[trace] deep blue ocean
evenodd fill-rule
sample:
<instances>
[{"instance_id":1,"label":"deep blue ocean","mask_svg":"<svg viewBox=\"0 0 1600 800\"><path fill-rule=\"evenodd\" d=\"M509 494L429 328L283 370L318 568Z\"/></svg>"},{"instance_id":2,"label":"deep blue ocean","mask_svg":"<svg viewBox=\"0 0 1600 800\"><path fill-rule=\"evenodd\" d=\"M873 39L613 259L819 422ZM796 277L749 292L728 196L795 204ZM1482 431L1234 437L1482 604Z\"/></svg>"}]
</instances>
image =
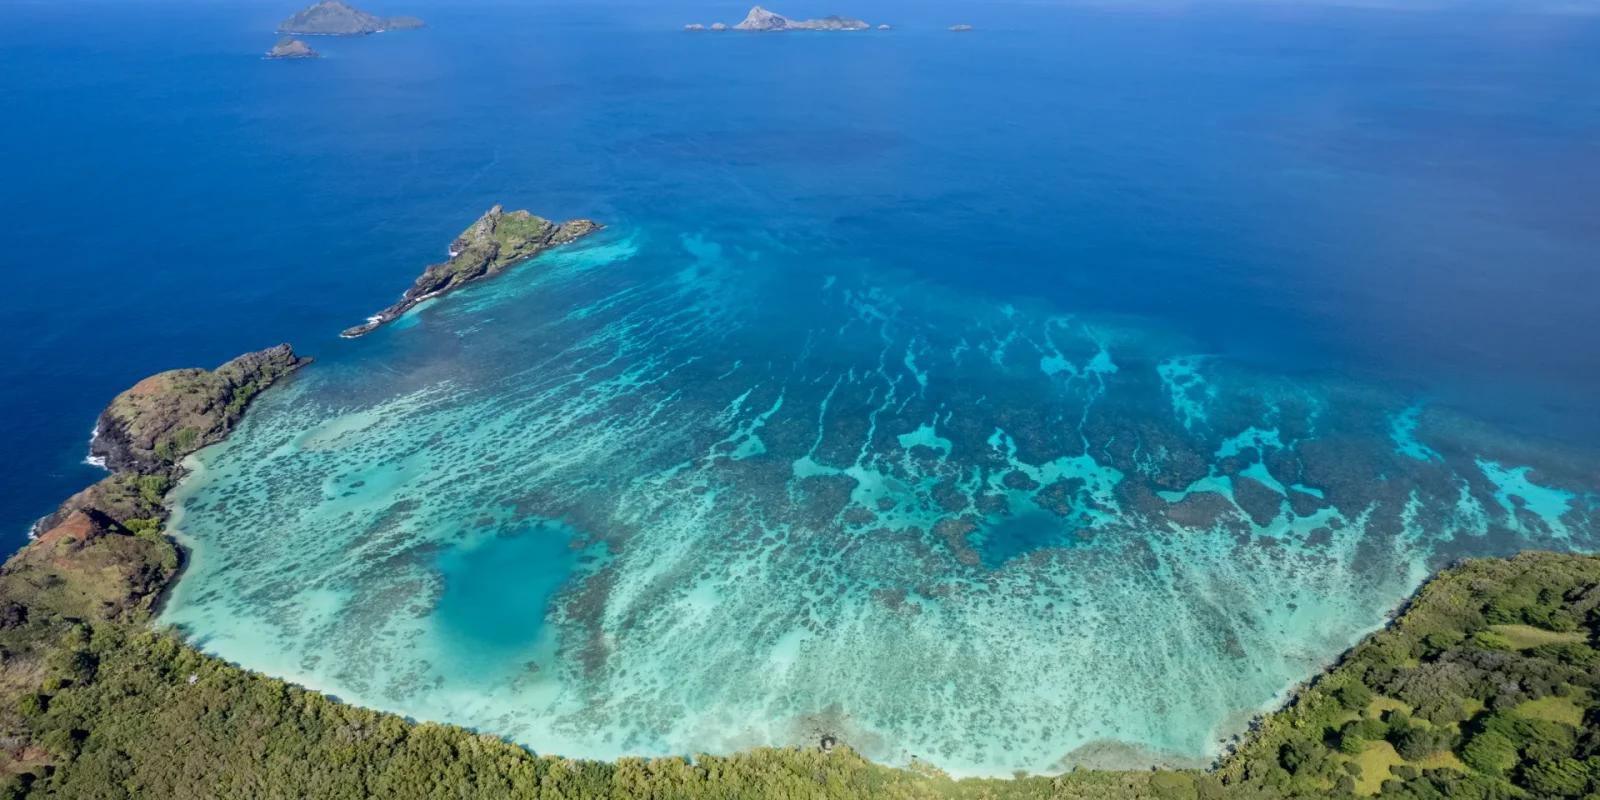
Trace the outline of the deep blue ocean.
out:
<instances>
[{"instance_id":1,"label":"deep blue ocean","mask_svg":"<svg viewBox=\"0 0 1600 800\"><path fill-rule=\"evenodd\" d=\"M333 334L386 303L470 220L496 201L555 217L682 219L686 225L786 230L820 249L858 253L976 294L1030 293L1077 309L1151 316L1223 352L1286 371L1328 372L1394 382L1542 435L1599 442L1600 264L1600 22L1589 15L1505 12L1474 3L1429 12L1316 4L1138 3L801 3L777 9L794 17L837 12L894 23L893 36L746 38L683 35L684 22L738 21L735 3L414 3L378 10L426 16L428 33L312 41L326 58L305 64L263 61L282 2L5 2L0 50L0 242L7 278L0 304L10 347L0 366L0 441L6 442L0 528L17 545L29 523L97 474L81 462L95 414L117 392L153 370L220 363L238 353L284 340L317 357L345 347ZM957 39L943 29L962 19L986 29Z\"/></svg>"},{"instance_id":2,"label":"deep blue ocean","mask_svg":"<svg viewBox=\"0 0 1600 800\"><path fill-rule=\"evenodd\" d=\"M687 34L684 23L738 22L739 3L395 2L367 10L424 17L427 30L309 41L324 58L294 63L261 59L293 2L0 2L0 314L9 347L0 367L0 535L15 548L32 521L104 473L82 462L96 414L117 392L156 370L208 365L282 341L321 361L204 464L183 502L199 561L171 613L224 656L380 707L494 729L553 752L601 756L789 742L824 729L889 762L928 746L958 773L1046 769L1057 763L1131 763L1104 742L1182 763L1370 627L1441 558L1534 545L1591 547L1600 377L1600 16L1551 6L1176 2L798 2L773 7L795 18L842 13L895 29L845 34ZM1099 714L1075 732L972 717L966 745L917 738L924 710L963 699L906 689L986 668L952 645L945 674L890 676L852 696L850 676L805 672L809 663L843 663L819 643L848 630L928 665L933 641L1025 643L1075 635L1040 619L1098 602L1063 574L1105 581L1108 604L1079 649L1037 665L1015 652L979 702L1004 710L1046 701ZM596 240L354 342L336 335L388 303L476 217L493 204L606 223ZM1181 725L1102 685L1068 691L1089 663L1221 682L1239 651L1280 659L1184 707ZM433 603L432 653L487 653L478 672L326 647L403 635L374 597L415 584ZM1151 520L1199 529L1223 518L1188 501L1212 492L1250 512L1234 533L1318 551L1301 562L1176 541L1107 547ZM839 597L742 631L682 622L709 608L772 609L832 579ZM943 584L898 572L908 556L862 550L868 518L891 525ZM305 587L381 555L389 561L302 596L269 597L247 581L301 571ZM1129 656L1129 633L1180 616L1169 663ZM779 551L797 531L834 531L842 544L790 565ZM788 683L666 688L675 676L771 672ZM571 643L579 629L612 636L612 673L601 675ZM393 473L415 463L468 489L418 495ZM274 536L341 537L369 513L372 525L312 563L313 542L285 550ZM1255 582L1284 628L1229 618ZM755 560L667 572L689 553L767 553ZM1161 615L1116 617L1160 573ZM1160 464L1188 436L1211 466L1192 473ZM772 654L688 665L711 642ZM1044 611L960 599L1022 594L1054 597ZM1175 448L1114 455L1130 429ZM1304 598L1274 589L1314 583L1301 569L1339 579ZM527 619L499 625L473 609L534 608ZM497 539L447 528L470 510ZM709 520L726 532L752 525L749 540L703 539ZM981 629L981 619L1039 623L1023 633ZM969 533L939 519L973 502ZM529 470L488 479L502 452ZM538 663L551 683L495 669ZM1361 535L1360 508L1394 516ZM666 727L640 709L688 709ZM1394 495L1363 494L1362 481L1394 483ZM848 578L805 572L833 558ZM808 494L834 480L838 507ZM350 670L367 658L387 685ZM1485 539L1434 536L1451 524ZM586 699L633 697L610 712ZM546 565L524 582L510 564Z\"/></svg>"}]
</instances>

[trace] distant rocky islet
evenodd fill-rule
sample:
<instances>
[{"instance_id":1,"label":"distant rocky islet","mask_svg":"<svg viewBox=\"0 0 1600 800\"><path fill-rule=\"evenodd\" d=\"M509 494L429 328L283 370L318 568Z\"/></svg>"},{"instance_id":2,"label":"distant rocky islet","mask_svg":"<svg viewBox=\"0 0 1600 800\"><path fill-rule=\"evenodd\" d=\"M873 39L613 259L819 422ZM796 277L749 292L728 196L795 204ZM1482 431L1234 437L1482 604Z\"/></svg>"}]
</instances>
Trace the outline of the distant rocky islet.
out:
<instances>
[{"instance_id":1,"label":"distant rocky islet","mask_svg":"<svg viewBox=\"0 0 1600 800\"><path fill-rule=\"evenodd\" d=\"M388 31L415 29L426 26L419 18L408 16L381 17L359 10L339 0L320 0L290 17L278 26L277 33L292 35L366 35Z\"/></svg>"},{"instance_id":2,"label":"distant rocky islet","mask_svg":"<svg viewBox=\"0 0 1600 800\"><path fill-rule=\"evenodd\" d=\"M266 53L266 59L300 59L319 58L318 54L304 42L285 35L271 50Z\"/></svg>"},{"instance_id":3,"label":"distant rocky islet","mask_svg":"<svg viewBox=\"0 0 1600 800\"><path fill-rule=\"evenodd\" d=\"M767 10L758 5L753 7L742 22L730 27L723 23L716 23L708 27L702 24L691 24L684 26L687 31L712 31L732 30L750 32L771 32L795 30L846 31L866 30L872 27L863 20L833 15L818 19L794 20ZM886 25L879 29L887 29Z\"/></svg>"},{"instance_id":4,"label":"distant rocky islet","mask_svg":"<svg viewBox=\"0 0 1600 800\"><path fill-rule=\"evenodd\" d=\"M719 22L708 26L700 23L691 23L684 26L685 31L697 32L712 31L773 32L800 30L825 31L849 31L868 30L874 27L863 20L836 15L832 15L818 19L795 20L755 5L742 22L732 26ZM958 24L948 29L952 31L973 31L972 25ZM878 31L887 31L893 29L887 23L875 26Z\"/></svg>"},{"instance_id":5,"label":"distant rocky islet","mask_svg":"<svg viewBox=\"0 0 1600 800\"><path fill-rule=\"evenodd\" d=\"M426 27L422 20L409 16L380 17L355 8L339 0L320 0L289 17L278 26L277 33L284 35L266 55L267 59L280 60L317 58L319 54L295 36L325 35L330 36L361 36L389 31L415 29Z\"/></svg>"}]
</instances>

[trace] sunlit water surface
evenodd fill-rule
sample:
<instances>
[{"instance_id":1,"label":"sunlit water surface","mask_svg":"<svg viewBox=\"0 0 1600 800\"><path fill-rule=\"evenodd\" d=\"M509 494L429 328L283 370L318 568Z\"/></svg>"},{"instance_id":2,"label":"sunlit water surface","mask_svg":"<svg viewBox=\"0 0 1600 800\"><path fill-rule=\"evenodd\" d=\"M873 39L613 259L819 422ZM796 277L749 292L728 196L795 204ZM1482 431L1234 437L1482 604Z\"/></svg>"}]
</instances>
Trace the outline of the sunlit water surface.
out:
<instances>
[{"instance_id":1,"label":"sunlit water surface","mask_svg":"<svg viewBox=\"0 0 1600 800\"><path fill-rule=\"evenodd\" d=\"M194 459L173 518L194 559L164 615L210 652L365 705L507 735L542 752L587 757L713 751L837 738L886 763L918 757L959 774L1206 761L1249 719L1379 623L1430 570L1458 556L1594 546L1600 382L1596 207L1600 204L1600 30L1586 15L1478 4L1428 11L1299 4L806 3L777 8L798 17L845 13L896 26L887 33L762 37L683 34L683 22L736 21L745 9L731 4L391 3L371 11L422 15L427 31L315 42L320 61L263 62L279 3L75 2L0 5L15 41L0 47L5 153L0 249L13 265L0 316L18 325L0 372L0 438L13 445L0 512L11 534L99 474L79 463L92 417L113 393L157 369L209 364L286 339L320 362L260 399L233 440ZM608 223L598 237L443 300L357 342L333 334L387 303L477 215L495 203Z\"/></svg>"}]
</instances>

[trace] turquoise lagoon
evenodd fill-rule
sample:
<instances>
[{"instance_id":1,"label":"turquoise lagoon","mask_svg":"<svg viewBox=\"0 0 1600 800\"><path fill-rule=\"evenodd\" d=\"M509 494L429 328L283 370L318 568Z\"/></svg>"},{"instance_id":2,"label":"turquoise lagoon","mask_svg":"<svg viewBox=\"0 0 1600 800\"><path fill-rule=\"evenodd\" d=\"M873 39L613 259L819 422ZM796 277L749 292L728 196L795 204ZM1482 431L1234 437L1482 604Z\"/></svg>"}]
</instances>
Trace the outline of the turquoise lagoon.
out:
<instances>
[{"instance_id":1,"label":"turquoise lagoon","mask_svg":"<svg viewBox=\"0 0 1600 800\"><path fill-rule=\"evenodd\" d=\"M1597 235L1600 17L1538 11L1544 4L1444 4L1432 11L1351 4L949 2L894 0L779 8L795 16L846 13L895 26L880 36L688 36L684 22L734 19L748 7L627 2L408 3L427 31L319 41L316 62L264 62L280 3L0 3L0 19L27 35L0 50L0 97L31 125L0 126L8 162L0 247L17 265L0 309L15 330L0 366L2 525L12 538L103 473L81 462L88 429L108 398L144 376L286 341L319 362L260 398L233 439L194 458L173 517L194 558L164 616L211 653L366 705L510 736L542 752L595 758L811 742L828 733L887 763L920 758L958 774L1207 760L1283 694L1377 624L1434 568L1462 555L1595 546L1596 458L1526 437L1600 444ZM360 341L336 333L387 303L477 215L495 203L612 226L594 240L437 302Z\"/></svg>"},{"instance_id":2,"label":"turquoise lagoon","mask_svg":"<svg viewBox=\"0 0 1600 800\"><path fill-rule=\"evenodd\" d=\"M263 396L232 440L192 457L173 521L195 558L163 616L212 653L360 704L505 735L540 752L592 758L706 752L811 742L830 734L884 763L922 759L959 775L1209 761L1260 712L1375 626L1436 566L1458 556L1594 546L1597 475L1582 455L1502 435L1460 414L1356 382L1263 372L1215 355L1145 319L1084 316L1039 300L974 297L861 258L817 257L763 232L702 234L635 223L439 301L368 338L344 344L302 375Z\"/></svg>"}]
</instances>

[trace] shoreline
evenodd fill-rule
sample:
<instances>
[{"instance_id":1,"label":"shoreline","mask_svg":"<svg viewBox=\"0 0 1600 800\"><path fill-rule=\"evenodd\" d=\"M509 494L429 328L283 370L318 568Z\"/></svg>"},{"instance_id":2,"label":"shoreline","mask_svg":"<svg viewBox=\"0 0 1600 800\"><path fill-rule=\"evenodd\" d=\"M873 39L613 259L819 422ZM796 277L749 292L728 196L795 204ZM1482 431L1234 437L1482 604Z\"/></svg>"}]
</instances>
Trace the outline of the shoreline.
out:
<instances>
[{"instance_id":1,"label":"shoreline","mask_svg":"<svg viewBox=\"0 0 1600 800\"><path fill-rule=\"evenodd\" d=\"M1269 701L1252 709L1240 709L1228 719L1243 719L1235 734L1218 734L1209 752L1191 757L1170 753L1156 754L1139 741L1106 739L1087 741L1072 750L1094 748L1155 756L1148 759L1090 759L1050 770L1028 771L1033 776L1058 777L1083 769L1099 772L1142 772L1158 770L1214 772L1246 745L1265 720L1289 710L1338 667L1370 636L1392 628L1439 574L1456 566L1456 561L1437 570L1424 570L1420 579L1370 626L1359 631L1352 642L1330 659L1320 662L1308 676L1289 684ZM341 704L399 716L414 721L456 726L479 733L500 736L532 752L564 752L559 750L545 751L495 729L469 725L417 708L408 709L392 703L374 702L291 667L262 669L205 644L195 644L181 625L160 621L171 599L176 596L190 567L201 562L206 556L204 545L183 532L184 512L176 506L195 485L189 479L206 473L198 451L183 459L184 475L167 494L172 511L165 531L185 555L181 569L162 598L162 607L152 615L152 624L170 624L192 648L254 674L261 674L326 696ZM949 769L926 757L880 760L862 755L871 762L892 769L932 768L951 778L1012 781L1017 777L1013 770ZM580 760L613 762L623 758L658 758L673 755L668 749L657 752L638 750L607 756L577 756ZM708 752L712 756L726 757L749 751L745 749ZM806 743L760 745L764 747L805 747Z\"/></svg>"},{"instance_id":2,"label":"shoreline","mask_svg":"<svg viewBox=\"0 0 1600 800\"><path fill-rule=\"evenodd\" d=\"M1306 679L1289 686L1275 701L1254 711L1241 733L1218 740L1222 746L1205 767L1198 765L1199 759L1182 763L1158 756L1126 763L1103 761L1099 765L1066 767L1059 771L1035 773L1031 776L1056 779L1087 773L1102 775L1121 774L1221 774L1233 757L1256 742L1275 718L1295 713L1309 698L1315 698L1321 686L1378 633L1395 629L1442 575L1461 566L1459 562L1425 572L1423 579L1386 614L1382 621L1357 637L1357 641ZM175 467L181 473L164 497L167 515L164 536L182 555L178 569L168 578L152 606L146 628L162 629L161 619L172 599L188 585L183 582L190 567L206 559L205 546L183 533L184 511L178 504L195 483L189 479L206 474L206 469L199 456L203 446L185 455ZM397 714L353 696L330 693L334 688L293 669L265 673L223 656L192 640L181 626L171 626L186 646L246 672L312 692L342 706L365 709L374 713ZM933 761L915 757L903 763L868 760L884 768L912 772L929 769L954 780L993 780L1012 785L1029 779L1017 774L972 770L944 770ZM436 723L504 740L504 735L493 730L460 726L426 715L397 712L411 723ZM1147 753L1140 746L1130 742L1105 740L1087 743L1083 747L1098 747L1110 752ZM736 757L751 750L741 749L711 757ZM613 763L632 756L620 756L616 759L599 759L599 763ZM641 757L660 758L672 757L668 752ZM531 746L516 743L524 752L533 753ZM786 752L800 746L775 746ZM225 437L206 446L225 444Z\"/></svg>"},{"instance_id":3,"label":"shoreline","mask_svg":"<svg viewBox=\"0 0 1600 800\"><path fill-rule=\"evenodd\" d=\"M1407 581L1412 587L1375 625L1356 635L1354 642L1314 670L1308 677L1288 686L1263 707L1238 712L1248 716L1240 733L1219 738L1216 753L1184 763L1159 757L1136 763L1083 767L1088 771L1100 773L1128 773L1160 769L1187 772L1203 769L1207 775L1219 774L1232 758L1256 742L1271 720L1293 713L1309 698L1315 697L1323 683L1379 633L1395 629L1441 575L1462 565L1460 561L1432 570L1420 561ZM227 443L248 411L248 404L223 437L194 448L169 467L174 481L164 492L163 503L166 513L161 531L180 554L177 570L169 576L154 600L145 627L159 630L171 600L190 585L182 582L191 567L205 561L205 547L182 531L185 515L180 502L196 485L191 479L207 472L198 455L206 448ZM403 717L411 722L428 721L506 739L493 729L471 728L425 716L385 710L353 696L330 694L331 688L293 669L272 673L254 669L207 649L206 643L196 643L181 626L172 626L186 647L249 673L302 688L345 706ZM928 760L912 757L909 762L871 761L888 769L931 769L956 779L1023 780L1019 774L981 771L949 771ZM1110 751L1146 752L1138 743L1115 740L1097 740L1083 744L1079 749L1097 747ZM93 456L94 444L102 439L102 426L98 421L92 432L87 462L105 468L106 458ZM1061 777L1078 772L1076 765L1038 773L1034 776ZM449 290L441 290L421 297L407 311ZM719 757L729 757L751 751L747 748L724 753ZM538 252L510 263L519 264L537 256ZM112 429L119 439L123 430L114 423ZM631 756L595 760L615 762ZM645 758L671 757L667 752ZM1197 767L1195 763L1209 760L1209 766ZM492 276L492 271L467 283ZM531 745L516 745L532 753ZM310 362L304 359L293 371ZM460 253L451 247L452 258Z\"/></svg>"}]
</instances>

